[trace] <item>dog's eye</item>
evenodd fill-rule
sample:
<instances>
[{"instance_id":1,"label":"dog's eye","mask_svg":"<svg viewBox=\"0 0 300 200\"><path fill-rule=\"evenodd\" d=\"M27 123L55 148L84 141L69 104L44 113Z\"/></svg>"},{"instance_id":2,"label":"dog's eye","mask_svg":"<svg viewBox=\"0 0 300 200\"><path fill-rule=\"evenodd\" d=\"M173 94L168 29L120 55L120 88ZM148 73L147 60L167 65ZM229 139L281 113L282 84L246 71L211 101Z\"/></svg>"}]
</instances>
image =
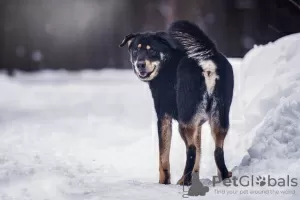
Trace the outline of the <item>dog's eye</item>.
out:
<instances>
[{"instance_id":1,"label":"dog's eye","mask_svg":"<svg viewBox=\"0 0 300 200\"><path fill-rule=\"evenodd\" d=\"M134 49L132 52L133 55L136 55L137 53L137 49Z\"/></svg>"}]
</instances>

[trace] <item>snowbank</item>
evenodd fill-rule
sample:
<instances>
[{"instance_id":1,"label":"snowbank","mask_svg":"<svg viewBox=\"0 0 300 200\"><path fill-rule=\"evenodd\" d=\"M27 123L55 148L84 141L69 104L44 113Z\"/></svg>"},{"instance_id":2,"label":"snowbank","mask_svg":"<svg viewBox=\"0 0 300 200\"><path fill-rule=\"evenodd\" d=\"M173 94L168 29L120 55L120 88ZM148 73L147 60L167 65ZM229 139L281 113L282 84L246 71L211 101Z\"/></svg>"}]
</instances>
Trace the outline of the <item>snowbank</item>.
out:
<instances>
[{"instance_id":1,"label":"snowbank","mask_svg":"<svg viewBox=\"0 0 300 200\"><path fill-rule=\"evenodd\" d=\"M260 173L274 173L299 175L300 163L300 71L300 34L295 34L283 38L273 43L263 46L256 47L246 55L241 66L241 95L242 103L244 107L243 111L245 122L245 130L246 134L244 140L245 147L249 146L248 155L245 156L242 163L242 171Z\"/></svg>"}]
</instances>

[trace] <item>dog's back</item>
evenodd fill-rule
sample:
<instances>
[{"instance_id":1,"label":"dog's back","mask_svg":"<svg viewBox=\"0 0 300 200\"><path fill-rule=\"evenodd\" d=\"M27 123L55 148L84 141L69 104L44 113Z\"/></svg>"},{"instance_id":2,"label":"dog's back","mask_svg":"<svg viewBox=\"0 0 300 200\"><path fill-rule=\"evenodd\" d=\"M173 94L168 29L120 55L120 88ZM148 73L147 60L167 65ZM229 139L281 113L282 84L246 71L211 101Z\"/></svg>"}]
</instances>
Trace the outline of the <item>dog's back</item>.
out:
<instances>
[{"instance_id":1,"label":"dog's back","mask_svg":"<svg viewBox=\"0 0 300 200\"><path fill-rule=\"evenodd\" d=\"M203 107L203 112L212 111L214 105L212 105L214 99L222 102L226 106L225 113L229 112L232 99L234 82L233 79L233 72L231 64L228 61L217 49L213 41L196 25L187 21L175 21L169 28L168 32L185 50L187 54L187 58L183 59L178 68L178 78L182 85L184 85L186 75L190 76L188 85L191 86L191 82L198 83L198 92L193 92L190 97L194 99L202 99ZM224 126L228 128L229 124L228 119L224 120ZM183 106L184 102L180 102L180 98L178 107ZM188 120L188 116L181 116L186 119L184 121Z\"/></svg>"},{"instance_id":2,"label":"dog's back","mask_svg":"<svg viewBox=\"0 0 300 200\"><path fill-rule=\"evenodd\" d=\"M187 158L186 165L183 177L179 180L179 184L189 184L191 179L190 173L198 173L201 148L201 126L204 122L209 121L213 137L215 141L215 150L214 154L217 167L222 180L231 177L232 173L228 171L225 164L223 147L225 138L229 128L229 114L233 93L233 72L232 67L226 58L219 52L214 44L209 38L198 26L187 21L177 21L170 26L168 33L185 49L187 56L181 60L177 70L177 102L179 127L180 133L187 146Z\"/></svg>"}]
</instances>

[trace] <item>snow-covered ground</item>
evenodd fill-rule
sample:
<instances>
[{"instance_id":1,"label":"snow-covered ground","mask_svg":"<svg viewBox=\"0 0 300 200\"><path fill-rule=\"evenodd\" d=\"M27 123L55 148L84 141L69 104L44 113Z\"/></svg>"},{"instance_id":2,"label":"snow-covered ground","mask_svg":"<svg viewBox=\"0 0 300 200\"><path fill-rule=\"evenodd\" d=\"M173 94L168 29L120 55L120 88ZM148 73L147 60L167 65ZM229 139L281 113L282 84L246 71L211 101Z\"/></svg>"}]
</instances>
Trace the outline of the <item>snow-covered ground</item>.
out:
<instances>
[{"instance_id":1,"label":"snow-covered ground","mask_svg":"<svg viewBox=\"0 0 300 200\"><path fill-rule=\"evenodd\" d=\"M183 199L183 187L174 184L182 176L185 160L185 147L177 131L175 122L171 153L171 161L172 185L158 185L158 146L156 128L156 120L150 92L147 85L139 81L130 70L122 71L104 70L99 72L85 71L80 73L54 72L48 71L35 74L26 74L18 73L14 79L1 74L0 79L1 96L0 101L0 200L128 200ZM231 128L225 143L225 156L227 164L235 176L256 175L277 177L289 175L299 179L300 161L300 35L292 35L265 46L256 47L247 54L243 60L231 59L235 74L235 94L231 115ZM262 187L226 187L220 185L211 189L205 197L189 197L193 199L240 199L244 200L257 199L299 199L300 193L299 187L276 187L272 188ZM211 178L217 173L213 157L214 146L207 124L203 129L201 169L201 178ZM295 194L240 194L242 190L262 190L270 189L295 191ZM218 194L215 189L236 192L236 194Z\"/></svg>"}]
</instances>

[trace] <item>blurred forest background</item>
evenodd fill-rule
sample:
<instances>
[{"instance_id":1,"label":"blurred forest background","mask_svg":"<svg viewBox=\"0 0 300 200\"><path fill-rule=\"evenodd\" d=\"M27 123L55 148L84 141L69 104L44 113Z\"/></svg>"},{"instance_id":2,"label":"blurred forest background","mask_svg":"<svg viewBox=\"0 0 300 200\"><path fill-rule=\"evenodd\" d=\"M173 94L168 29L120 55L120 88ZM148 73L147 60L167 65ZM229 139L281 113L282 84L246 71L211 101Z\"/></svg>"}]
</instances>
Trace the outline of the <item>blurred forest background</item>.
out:
<instances>
[{"instance_id":1,"label":"blurred forest background","mask_svg":"<svg viewBox=\"0 0 300 200\"><path fill-rule=\"evenodd\" d=\"M0 5L0 68L7 70L11 75L15 69L30 71L41 69L62 69L77 70L89 68L95 69L110 68L130 68L127 48L120 49L118 45L127 33L151 30L164 30L175 19L186 19L197 23L216 43L219 48L227 57L241 57L256 44L264 44L289 34L300 32L300 0L1 0Z\"/></svg>"}]
</instances>

